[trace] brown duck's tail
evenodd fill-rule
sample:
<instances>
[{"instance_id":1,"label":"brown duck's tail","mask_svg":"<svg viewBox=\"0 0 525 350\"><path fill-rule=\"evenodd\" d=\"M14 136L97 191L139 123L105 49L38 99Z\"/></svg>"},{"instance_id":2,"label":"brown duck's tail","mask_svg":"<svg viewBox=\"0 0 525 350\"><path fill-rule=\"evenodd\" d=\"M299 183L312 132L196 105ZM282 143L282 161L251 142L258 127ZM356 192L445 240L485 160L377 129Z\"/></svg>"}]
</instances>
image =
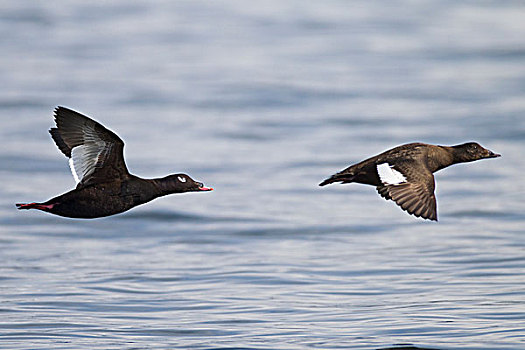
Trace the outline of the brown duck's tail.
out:
<instances>
[{"instance_id":1,"label":"brown duck's tail","mask_svg":"<svg viewBox=\"0 0 525 350\"><path fill-rule=\"evenodd\" d=\"M319 184L319 186L324 186L328 184L330 184L336 181L336 180L333 179L333 176L331 177L327 179L326 179Z\"/></svg>"},{"instance_id":2,"label":"brown duck's tail","mask_svg":"<svg viewBox=\"0 0 525 350\"><path fill-rule=\"evenodd\" d=\"M336 174L320 183L319 186L324 186L335 182L348 183L353 182L353 181L355 177L354 175L346 174Z\"/></svg>"},{"instance_id":3,"label":"brown duck's tail","mask_svg":"<svg viewBox=\"0 0 525 350\"><path fill-rule=\"evenodd\" d=\"M55 204L48 204L36 203L32 202L34 203L17 203L16 206L19 210L26 209L26 210L31 209L35 209L47 211L51 209L54 205Z\"/></svg>"}]
</instances>

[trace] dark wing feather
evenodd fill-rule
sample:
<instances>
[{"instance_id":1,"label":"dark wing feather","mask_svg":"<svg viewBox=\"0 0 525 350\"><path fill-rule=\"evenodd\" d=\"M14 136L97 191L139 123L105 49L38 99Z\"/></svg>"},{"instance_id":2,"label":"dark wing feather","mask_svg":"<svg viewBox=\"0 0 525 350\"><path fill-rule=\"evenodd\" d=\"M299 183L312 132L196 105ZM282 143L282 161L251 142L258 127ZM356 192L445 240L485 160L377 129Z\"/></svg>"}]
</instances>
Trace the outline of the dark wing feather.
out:
<instances>
[{"instance_id":1,"label":"dark wing feather","mask_svg":"<svg viewBox=\"0 0 525 350\"><path fill-rule=\"evenodd\" d=\"M80 186L110 181L115 179L128 177L129 173L125 164L123 154L124 142L114 133L95 121L79 113L67 108L58 106L55 110L55 118L56 128L51 128L49 131L58 148L70 159L70 165L74 176Z\"/></svg>"},{"instance_id":2,"label":"dark wing feather","mask_svg":"<svg viewBox=\"0 0 525 350\"><path fill-rule=\"evenodd\" d=\"M409 161L405 162L400 162L394 165L394 169L398 170L406 177L406 181L399 184L386 184L375 187L379 194L384 198L388 200L392 200L404 210L413 215L427 219L437 221L437 209L436 200L434 192L435 186L434 178L431 172L423 166L416 162Z\"/></svg>"}]
</instances>

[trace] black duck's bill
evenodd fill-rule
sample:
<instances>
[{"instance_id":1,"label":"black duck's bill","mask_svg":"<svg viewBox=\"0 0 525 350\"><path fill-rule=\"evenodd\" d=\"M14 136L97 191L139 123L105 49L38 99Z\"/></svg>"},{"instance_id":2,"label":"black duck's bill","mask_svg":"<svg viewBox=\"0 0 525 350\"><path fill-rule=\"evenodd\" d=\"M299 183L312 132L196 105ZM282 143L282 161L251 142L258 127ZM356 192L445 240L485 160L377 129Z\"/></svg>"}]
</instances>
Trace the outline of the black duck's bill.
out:
<instances>
[{"instance_id":1,"label":"black duck's bill","mask_svg":"<svg viewBox=\"0 0 525 350\"><path fill-rule=\"evenodd\" d=\"M204 186L204 184L203 183L199 183L199 191L213 191L213 188L212 187L208 187Z\"/></svg>"}]
</instances>

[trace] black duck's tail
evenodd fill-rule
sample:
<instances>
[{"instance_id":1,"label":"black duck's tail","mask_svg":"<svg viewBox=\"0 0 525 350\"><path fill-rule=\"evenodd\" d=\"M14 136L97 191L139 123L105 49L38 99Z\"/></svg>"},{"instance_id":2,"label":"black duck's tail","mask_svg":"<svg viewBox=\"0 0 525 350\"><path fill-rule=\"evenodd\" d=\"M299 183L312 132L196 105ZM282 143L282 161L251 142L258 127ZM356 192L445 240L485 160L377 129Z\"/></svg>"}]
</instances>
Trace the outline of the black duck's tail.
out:
<instances>
[{"instance_id":1,"label":"black duck's tail","mask_svg":"<svg viewBox=\"0 0 525 350\"><path fill-rule=\"evenodd\" d=\"M34 203L17 203L16 206L19 210L26 209L26 210L31 209L36 209L40 210L47 211L51 210L53 208L54 204L50 204L36 203L32 202Z\"/></svg>"},{"instance_id":2,"label":"black duck's tail","mask_svg":"<svg viewBox=\"0 0 525 350\"><path fill-rule=\"evenodd\" d=\"M32 209L36 208L39 203L16 203L16 205L17 209L21 210L24 209L29 210L27 209Z\"/></svg>"}]
</instances>

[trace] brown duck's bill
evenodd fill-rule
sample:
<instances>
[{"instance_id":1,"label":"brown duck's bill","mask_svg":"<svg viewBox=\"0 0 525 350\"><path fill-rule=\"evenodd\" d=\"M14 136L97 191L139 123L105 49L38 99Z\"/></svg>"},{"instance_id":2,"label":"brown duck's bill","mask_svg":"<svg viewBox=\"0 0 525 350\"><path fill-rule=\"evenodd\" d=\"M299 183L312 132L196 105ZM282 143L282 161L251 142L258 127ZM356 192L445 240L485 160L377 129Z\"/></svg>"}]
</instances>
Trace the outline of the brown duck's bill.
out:
<instances>
[{"instance_id":1,"label":"brown duck's bill","mask_svg":"<svg viewBox=\"0 0 525 350\"><path fill-rule=\"evenodd\" d=\"M495 152L490 151L488 156L486 157L488 158L492 158L501 157L501 154L493 153Z\"/></svg>"}]
</instances>

